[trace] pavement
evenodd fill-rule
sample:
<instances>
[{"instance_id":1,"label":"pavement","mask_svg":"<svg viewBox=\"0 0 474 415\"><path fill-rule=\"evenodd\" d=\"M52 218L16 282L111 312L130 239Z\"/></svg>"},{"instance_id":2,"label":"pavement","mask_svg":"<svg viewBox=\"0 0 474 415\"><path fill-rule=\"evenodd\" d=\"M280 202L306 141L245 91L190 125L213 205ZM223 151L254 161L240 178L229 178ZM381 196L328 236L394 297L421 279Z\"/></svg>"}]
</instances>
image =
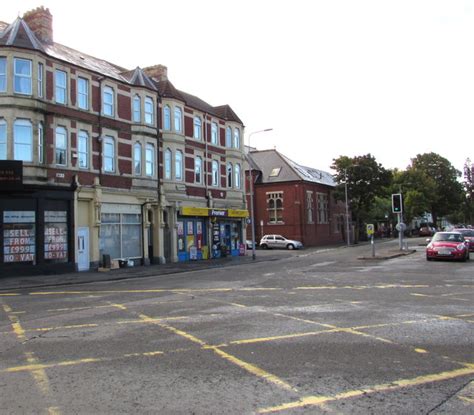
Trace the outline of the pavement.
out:
<instances>
[{"instance_id":1,"label":"pavement","mask_svg":"<svg viewBox=\"0 0 474 415\"><path fill-rule=\"evenodd\" d=\"M255 260L252 260L252 255L250 251L244 256L220 258L216 259L152 265L131 267L115 269L106 272L94 270L83 272L74 272L63 274L20 276L0 275L0 292L5 291L84 284L106 281L116 281L134 278L158 277L165 275L247 264L269 261L275 261L287 258L291 255L297 255L299 251L274 250L258 251ZM417 249L405 249L401 251L394 244L392 239L376 241L376 248L374 257L369 253L357 258L361 260L385 260L414 253ZM316 255L319 251L338 249L344 250L364 246L370 247L368 242L349 246L310 247L303 249L305 253L313 251ZM410 245L419 244L415 240L410 240Z\"/></svg>"}]
</instances>

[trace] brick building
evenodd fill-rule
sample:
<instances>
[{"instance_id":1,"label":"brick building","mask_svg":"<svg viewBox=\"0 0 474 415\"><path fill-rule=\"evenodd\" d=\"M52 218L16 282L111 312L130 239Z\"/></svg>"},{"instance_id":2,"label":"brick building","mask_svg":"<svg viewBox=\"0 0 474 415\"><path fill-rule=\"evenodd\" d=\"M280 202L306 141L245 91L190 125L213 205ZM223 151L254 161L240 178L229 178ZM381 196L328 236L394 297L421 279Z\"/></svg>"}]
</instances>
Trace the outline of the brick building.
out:
<instances>
[{"instance_id":1,"label":"brick building","mask_svg":"<svg viewBox=\"0 0 474 415\"><path fill-rule=\"evenodd\" d=\"M249 154L249 162L252 167L252 173L254 181L254 209L257 243L264 234L279 234L291 239L299 240L306 246L314 246L341 243L345 240L345 207L343 203L334 201L333 192L335 185L332 174L316 169L302 166L294 162L275 150L268 150L260 151L252 150ZM249 181L249 172L247 171L246 186Z\"/></svg>"},{"instance_id":2,"label":"brick building","mask_svg":"<svg viewBox=\"0 0 474 415\"><path fill-rule=\"evenodd\" d=\"M56 272L75 269L84 270L98 266L105 256L141 263L184 260L197 251L200 258L211 237L213 223L224 223L223 230L219 227L219 244L228 243L229 251L240 243L243 219L246 215L241 176L241 172L243 124L228 106L212 107L198 98L177 90L167 79L165 67L159 65L153 68L129 70L54 42L52 20L49 10L41 7L27 13L10 24L0 22L0 227L0 243L3 247L0 268L13 272ZM232 163L233 181L228 183L225 167ZM224 138L228 128L235 138L229 147ZM224 240L229 223L232 238ZM215 144L215 124L219 138ZM194 241L190 235L192 221Z\"/></svg>"}]
</instances>

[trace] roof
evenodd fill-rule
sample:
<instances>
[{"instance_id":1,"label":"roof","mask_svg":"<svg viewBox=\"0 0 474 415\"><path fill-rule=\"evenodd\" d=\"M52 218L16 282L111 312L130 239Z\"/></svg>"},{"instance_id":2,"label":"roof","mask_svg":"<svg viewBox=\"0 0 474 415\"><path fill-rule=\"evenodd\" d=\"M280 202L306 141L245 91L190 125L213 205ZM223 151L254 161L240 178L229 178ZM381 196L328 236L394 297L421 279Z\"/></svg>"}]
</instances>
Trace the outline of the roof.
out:
<instances>
[{"instance_id":1,"label":"roof","mask_svg":"<svg viewBox=\"0 0 474 415\"><path fill-rule=\"evenodd\" d=\"M42 44L24 21L23 19L17 18L12 24L7 26L1 33L0 38L0 45L10 46L14 46L22 48L37 50L44 52L45 50L43 44Z\"/></svg>"},{"instance_id":2,"label":"roof","mask_svg":"<svg viewBox=\"0 0 474 415\"><path fill-rule=\"evenodd\" d=\"M303 166L291 160L277 151L273 150L255 151L251 151L249 155L262 173L262 183L272 183L294 181L305 181L335 187L333 175L327 172L314 168Z\"/></svg>"},{"instance_id":3,"label":"roof","mask_svg":"<svg viewBox=\"0 0 474 415\"><path fill-rule=\"evenodd\" d=\"M123 72L122 75L127 78L130 83L136 86L141 86L156 90L158 89L152 79L140 68L138 66L135 70Z\"/></svg>"}]
</instances>

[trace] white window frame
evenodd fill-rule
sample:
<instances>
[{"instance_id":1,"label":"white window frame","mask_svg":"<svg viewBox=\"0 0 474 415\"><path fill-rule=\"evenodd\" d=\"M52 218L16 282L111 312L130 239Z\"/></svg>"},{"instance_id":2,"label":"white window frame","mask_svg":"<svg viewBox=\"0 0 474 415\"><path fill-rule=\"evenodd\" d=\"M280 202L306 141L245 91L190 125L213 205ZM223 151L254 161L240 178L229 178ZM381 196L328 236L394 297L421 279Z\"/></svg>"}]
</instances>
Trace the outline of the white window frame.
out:
<instances>
[{"instance_id":1,"label":"white window frame","mask_svg":"<svg viewBox=\"0 0 474 415\"><path fill-rule=\"evenodd\" d=\"M115 173L116 169L115 150L116 151L115 141L114 137L110 136L105 136L103 140L103 171L109 173Z\"/></svg>"},{"instance_id":2,"label":"white window frame","mask_svg":"<svg viewBox=\"0 0 474 415\"><path fill-rule=\"evenodd\" d=\"M145 175L149 177L154 177L155 173L155 147L152 143L147 143L145 146Z\"/></svg>"},{"instance_id":3,"label":"white window frame","mask_svg":"<svg viewBox=\"0 0 474 415\"><path fill-rule=\"evenodd\" d=\"M133 146L133 171L135 175L141 175L142 173L142 147L141 143L137 142L135 142Z\"/></svg>"},{"instance_id":4,"label":"white window frame","mask_svg":"<svg viewBox=\"0 0 474 415\"><path fill-rule=\"evenodd\" d=\"M175 107L174 110L174 130L177 132L182 132L182 111L180 107Z\"/></svg>"},{"instance_id":5,"label":"white window frame","mask_svg":"<svg viewBox=\"0 0 474 415\"><path fill-rule=\"evenodd\" d=\"M199 116L195 116L193 120L193 130L194 128L193 136L195 139L200 140L202 139L202 122L200 117Z\"/></svg>"},{"instance_id":6,"label":"white window frame","mask_svg":"<svg viewBox=\"0 0 474 415\"><path fill-rule=\"evenodd\" d=\"M55 103L66 105L68 101L67 90L67 86L68 82L67 77L67 72L59 69L55 69ZM63 80L65 83L59 82ZM65 78L61 79L62 75Z\"/></svg>"},{"instance_id":7,"label":"white window frame","mask_svg":"<svg viewBox=\"0 0 474 415\"><path fill-rule=\"evenodd\" d=\"M218 145L218 134L219 128L218 130L218 125L216 122L212 122L211 127L211 143L215 145Z\"/></svg>"},{"instance_id":8,"label":"white window frame","mask_svg":"<svg viewBox=\"0 0 474 415\"><path fill-rule=\"evenodd\" d=\"M110 86L106 85L103 89L102 96L102 111L103 115L111 117L115 117L115 89Z\"/></svg>"},{"instance_id":9,"label":"white window frame","mask_svg":"<svg viewBox=\"0 0 474 415\"><path fill-rule=\"evenodd\" d=\"M31 121L23 119L18 119L14 121L13 136L13 160L21 160L27 162L33 162L33 130ZM29 128L29 136L26 141L20 141L20 137L18 137L17 131L17 127L24 128ZM29 149L29 157L23 159L18 156L18 150L23 146Z\"/></svg>"},{"instance_id":10,"label":"white window frame","mask_svg":"<svg viewBox=\"0 0 474 415\"><path fill-rule=\"evenodd\" d=\"M38 141L38 163L43 165L44 161L44 130L43 123L39 121L38 126L38 137L37 135Z\"/></svg>"},{"instance_id":11,"label":"white window frame","mask_svg":"<svg viewBox=\"0 0 474 415\"><path fill-rule=\"evenodd\" d=\"M200 184L202 184L202 159L200 156L196 156L194 160L195 168L195 183Z\"/></svg>"},{"instance_id":12,"label":"white window frame","mask_svg":"<svg viewBox=\"0 0 474 415\"><path fill-rule=\"evenodd\" d=\"M234 138L233 147L237 149L240 149L241 142L240 135L240 130L239 128L235 128L234 131Z\"/></svg>"},{"instance_id":13,"label":"white window frame","mask_svg":"<svg viewBox=\"0 0 474 415\"><path fill-rule=\"evenodd\" d=\"M37 88L37 93L39 98L43 98L44 94L44 64L40 62L38 62L37 69L38 69Z\"/></svg>"},{"instance_id":14,"label":"white window frame","mask_svg":"<svg viewBox=\"0 0 474 415\"><path fill-rule=\"evenodd\" d=\"M68 160L67 161L68 138L68 133L66 128L62 126L57 126L55 130L55 164L59 166L67 166Z\"/></svg>"},{"instance_id":15,"label":"white window frame","mask_svg":"<svg viewBox=\"0 0 474 415\"><path fill-rule=\"evenodd\" d=\"M211 168L212 176L212 180L211 182L212 186L217 187L219 186L219 175L220 177L219 170L219 165L218 161L214 160L212 160Z\"/></svg>"},{"instance_id":16,"label":"white window frame","mask_svg":"<svg viewBox=\"0 0 474 415\"><path fill-rule=\"evenodd\" d=\"M77 152L78 158L77 156L78 167L81 169L89 169L89 164L90 144L89 133L85 130L79 130L77 138Z\"/></svg>"},{"instance_id":17,"label":"white window frame","mask_svg":"<svg viewBox=\"0 0 474 415\"><path fill-rule=\"evenodd\" d=\"M170 180L172 177L172 154L171 149L167 148L164 153L164 178Z\"/></svg>"},{"instance_id":18,"label":"white window frame","mask_svg":"<svg viewBox=\"0 0 474 415\"><path fill-rule=\"evenodd\" d=\"M241 189L242 182L241 179L241 168L240 164L235 164L234 169L234 187L237 189Z\"/></svg>"},{"instance_id":19,"label":"white window frame","mask_svg":"<svg viewBox=\"0 0 474 415\"><path fill-rule=\"evenodd\" d=\"M163 111L163 129L167 131L171 131L171 109L169 105L165 105Z\"/></svg>"},{"instance_id":20,"label":"white window frame","mask_svg":"<svg viewBox=\"0 0 474 415\"><path fill-rule=\"evenodd\" d=\"M32 95L32 62L30 59L18 58L14 57L14 92L19 94L28 95ZM17 73L17 62L27 62L29 65L29 74L25 74ZM19 90L17 90L17 80L20 81L22 80L25 79L29 81L26 85L27 85L27 91ZM22 81L18 84L22 85Z\"/></svg>"},{"instance_id":21,"label":"white window frame","mask_svg":"<svg viewBox=\"0 0 474 415\"><path fill-rule=\"evenodd\" d=\"M233 184L233 177L234 173L233 168L233 164L230 162L228 162L226 166L226 170L227 186L228 188L232 188Z\"/></svg>"},{"instance_id":22,"label":"white window frame","mask_svg":"<svg viewBox=\"0 0 474 415\"><path fill-rule=\"evenodd\" d=\"M133 122L138 123L142 122L141 121L141 98L137 93L133 98Z\"/></svg>"},{"instance_id":23,"label":"white window frame","mask_svg":"<svg viewBox=\"0 0 474 415\"><path fill-rule=\"evenodd\" d=\"M86 78L82 77L78 77L77 83L78 87L78 99L77 103L79 108L84 110L88 110L89 108L89 80ZM81 84L84 89L85 90L81 90Z\"/></svg>"},{"instance_id":24,"label":"white window frame","mask_svg":"<svg viewBox=\"0 0 474 415\"><path fill-rule=\"evenodd\" d=\"M154 102L152 98L148 96L145 97L144 107L144 111L145 123L149 125L154 125Z\"/></svg>"},{"instance_id":25,"label":"white window frame","mask_svg":"<svg viewBox=\"0 0 474 415\"><path fill-rule=\"evenodd\" d=\"M6 57L4 56L0 56L0 87L3 85L4 87L0 89L0 93L2 92L6 92L7 90L7 75L8 61Z\"/></svg>"},{"instance_id":26,"label":"white window frame","mask_svg":"<svg viewBox=\"0 0 474 415\"><path fill-rule=\"evenodd\" d=\"M231 148L232 146L232 129L229 125L226 129L225 144L225 145L227 148Z\"/></svg>"},{"instance_id":27,"label":"white window frame","mask_svg":"<svg viewBox=\"0 0 474 415\"><path fill-rule=\"evenodd\" d=\"M175 152L175 180L180 181L184 180L183 179L183 153L180 149Z\"/></svg>"},{"instance_id":28,"label":"white window frame","mask_svg":"<svg viewBox=\"0 0 474 415\"><path fill-rule=\"evenodd\" d=\"M4 119L0 119L0 160L6 160L8 157L8 149L7 130L7 124L5 120Z\"/></svg>"}]
</instances>

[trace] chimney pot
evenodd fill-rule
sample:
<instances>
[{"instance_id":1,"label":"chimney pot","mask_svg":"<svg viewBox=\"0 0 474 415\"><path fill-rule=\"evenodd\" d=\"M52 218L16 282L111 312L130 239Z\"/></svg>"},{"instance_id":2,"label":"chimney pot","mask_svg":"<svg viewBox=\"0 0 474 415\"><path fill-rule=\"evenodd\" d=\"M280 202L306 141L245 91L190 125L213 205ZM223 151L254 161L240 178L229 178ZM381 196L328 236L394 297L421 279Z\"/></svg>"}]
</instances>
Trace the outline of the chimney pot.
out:
<instances>
[{"instance_id":1,"label":"chimney pot","mask_svg":"<svg viewBox=\"0 0 474 415\"><path fill-rule=\"evenodd\" d=\"M143 69L144 72L150 77L158 81L165 80L169 79L168 78L167 73L167 67L163 65L160 64L152 66Z\"/></svg>"}]
</instances>

